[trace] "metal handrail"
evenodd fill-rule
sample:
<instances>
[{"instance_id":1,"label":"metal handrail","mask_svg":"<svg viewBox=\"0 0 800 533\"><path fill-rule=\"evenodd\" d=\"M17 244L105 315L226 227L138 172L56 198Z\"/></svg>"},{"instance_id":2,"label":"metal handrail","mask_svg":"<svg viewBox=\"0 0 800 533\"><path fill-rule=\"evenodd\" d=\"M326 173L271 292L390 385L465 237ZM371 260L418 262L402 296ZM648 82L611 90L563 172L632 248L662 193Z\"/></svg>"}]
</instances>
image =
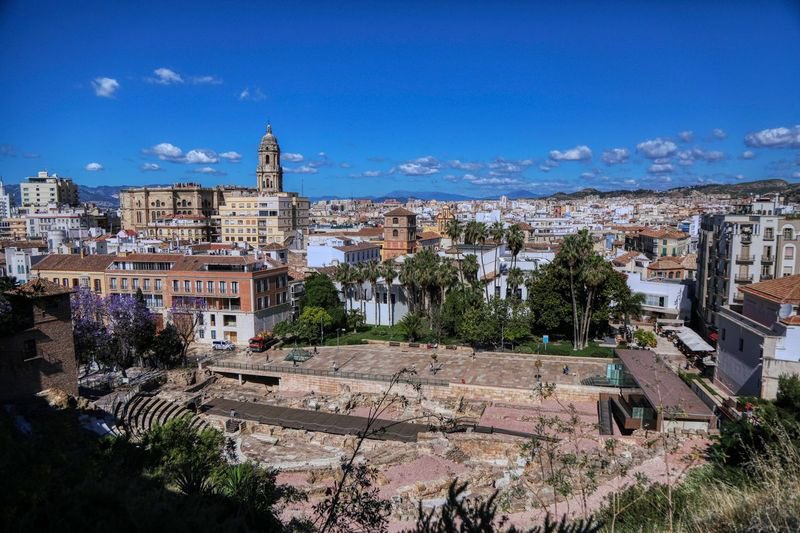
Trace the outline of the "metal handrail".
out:
<instances>
[{"instance_id":1,"label":"metal handrail","mask_svg":"<svg viewBox=\"0 0 800 533\"><path fill-rule=\"evenodd\" d=\"M337 377L345 379L358 379L374 381L391 381L394 376L390 375L341 371L342 370L332 371L300 367L266 364L257 364L221 361L210 364L210 366L235 369L279 372L303 375L307 375L331 377ZM420 385L449 386L450 382L444 379L411 376L409 377L401 377L398 382Z\"/></svg>"}]
</instances>

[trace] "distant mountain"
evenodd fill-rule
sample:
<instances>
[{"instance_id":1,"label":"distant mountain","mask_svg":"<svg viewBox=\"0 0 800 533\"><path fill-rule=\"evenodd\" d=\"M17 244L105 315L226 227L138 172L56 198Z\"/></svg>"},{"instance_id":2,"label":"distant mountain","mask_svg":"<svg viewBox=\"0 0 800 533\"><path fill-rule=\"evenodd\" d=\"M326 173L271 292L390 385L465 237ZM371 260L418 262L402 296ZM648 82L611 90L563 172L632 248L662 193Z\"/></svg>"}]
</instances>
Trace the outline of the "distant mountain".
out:
<instances>
[{"instance_id":1,"label":"distant mountain","mask_svg":"<svg viewBox=\"0 0 800 533\"><path fill-rule=\"evenodd\" d=\"M781 179L767 179L748 182L725 184L712 184L681 187L677 187L662 191L656 191L648 189L602 191L592 188L587 188L571 193L558 192L547 197L548 199L565 200L582 199L589 196L596 196L600 198L606 198L618 196L640 197L649 196L656 194L677 197L689 196L694 193L709 194L727 194L744 197L751 195L759 195L773 193L781 193L790 198L800 195L800 184L793 184Z\"/></svg>"}]
</instances>

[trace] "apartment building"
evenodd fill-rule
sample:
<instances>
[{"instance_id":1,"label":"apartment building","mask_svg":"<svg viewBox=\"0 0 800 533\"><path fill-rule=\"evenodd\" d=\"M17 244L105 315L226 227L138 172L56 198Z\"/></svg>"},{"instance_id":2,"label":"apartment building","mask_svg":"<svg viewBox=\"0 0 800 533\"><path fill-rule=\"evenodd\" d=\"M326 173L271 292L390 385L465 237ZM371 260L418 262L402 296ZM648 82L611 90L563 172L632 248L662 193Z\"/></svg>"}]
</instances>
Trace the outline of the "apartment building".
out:
<instances>
[{"instance_id":1,"label":"apartment building","mask_svg":"<svg viewBox=\"0 0 800 533\"><path fill-rule=\"evenodd\" d=\"M0 239L26 239L27 230L26 219L23 217L15 216L13 217L8 217L0 220Z\"/></svg>"},{"instance_id":2,"label":"apartment building","mask_svg":"<svg viewBox=\"0 0 800 533\"><path fill-rule=\"evenodd\" d=\"M21 206L27 208L46 207L51 204L74 206L79 206L79 197L78 186L69 178L60 177L54 174L50 175L45 171L41 171L34 177L28 177L26 181L20 184Z\"/></svg>"},{"instance_id":3,"label":"apartment building","mask_svg":"<svg viewBox=\"0 0 800 533\"><path fill-rule=\"evenodd\" d=\"M5 188L3 181L0 178L0 220L4 219L12 215L12 207L13 207L10 195Z\"/></svg>"},{"instance_id":4,"label":"apartment building","mask_svg":"<svg viewBox=\"0 0 800 533\"><path fill-rule=\"evenodd\" d=\"M756 199L753 203L732 214L711 214L702 216L698 245L698 260L695 296L696 302L696 315L709 336L717 330L714 324L715 313L723 307L729 307L740 313L744 298L742 288L750 284L790 275L800 272L797 236L800 229L800 220L790 215L782 215L782 206L777 206L769 199Z\"/></svg>"},{"instance_id":5,"label":"apartment building","mask_svg":"<svg viewBox=\"0 0 800 533\"><path fill-rule=\"evenodd\" d=\"M65 287L88 287L102 296L132 294L141 289L148 307L165 321L169 319L169 311L174 305L202 301L204 309L202 325L197 332L197 341L210 343L214 339L226 339L236 343L243 343L260 331L271 330L275 323L287 318L292 310L288 291L287 266L269 257L246 255L186 255L171 253L129 253L121 255L50 255L33 269L37 276Z\"/></svg>"},{"instance_id":6,"label":"apartment building","mask_svg":"<svg viewBox=\"0 0 800 533\"><path fill-rule=\"evenodd\" d=\"M697 258L696 254L689 254L681 257L662 257L655 261L648 264L646 268L648 279L675 280L694 280L697 268Z\"/></svg>"},{"instance_id":7,"label":"apartment building","mask_svg":"<svg viewBox=\"0 0 800 533\"><path fill-rule=\"evenodd\" d=\"M626 250L633 250L643 253L653 260L660 257L674 256L682 256L688 253L690 245L690 235L673 228L646 228L642 230L625 236L625 246Z\"/></svg>"},{"instance_id":8,"label":"apartment building","mask_svg":"<svg viewBox=\"0 0 800 533\"><path fill-rule=\"evenodd\" d=\"M381 261L381 247L378 243L364 242L356 242L350 239L335 236L331 236L323 240L317 239L307 245L307 265L314 268L319 267L333 266L346 263L352 265L372 261Z\"/></svg>"},{"instance_id":9,"label":"apartment building","mask_svg":"<svg viewBox=\"0 0 800 533\"><path fill-rule=\"evenodd\" d=\"M12 241L13 245L4 246L3 251L3 258L7 275L12 276L20 283L27 283L31 278L32 268L46 256L47 252L47 246L43 243L39 241Z\"/></svg>"},{"instance_id":10,"label":"apartment building","mask_svg":"<svg viewBox=\"0 0 800 533\"><path fill-rule=\"evenodd\" d=\"M716 377L737 395L749 395L772 399L776 397L778 386L778 378L782 375L800 374L800 275L792 275L741 287L743 302L740 312L723 306L717 313L719 335L717 348L719 365Z\"/></svg>"},{"instance_id":11,"label":"apartment building","mask_svg":"<svg viewBox=\"0 0 800 533\"><path fill-rule=\"evenodd\" d=\"M294 250L304 249L309 225L309 214L310 200L292 192L258 192L241 190L225 192L223 204L219 206L219 214L214 217L219 227L221 243L245 242L253 247L258 247L273 244L283 245Z\"/></svg>"}]
</instances>

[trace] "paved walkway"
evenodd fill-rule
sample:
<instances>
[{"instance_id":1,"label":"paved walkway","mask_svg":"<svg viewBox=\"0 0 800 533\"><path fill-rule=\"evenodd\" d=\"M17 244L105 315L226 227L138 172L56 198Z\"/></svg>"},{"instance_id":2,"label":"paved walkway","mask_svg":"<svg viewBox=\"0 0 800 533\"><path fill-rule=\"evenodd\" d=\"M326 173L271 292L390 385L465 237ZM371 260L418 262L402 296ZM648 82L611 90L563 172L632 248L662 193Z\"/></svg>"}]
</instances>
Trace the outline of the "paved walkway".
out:
<instances>
[{"instance_id":1,"label":"paved walkway","mask_svg":"<svg viewBox=\"0 0 800 533\"><path fill-rule=\"evenodd\" d=\"M391 375L403 368L414 369L419 377L442 379L454 383L463 383L472 385L526 389L537 384L536 373L540 373L544 382L579 385L582 379L597 375L606 376L606 366L613 360L554 356L514 354L493 352L478 352L474 357L468 352L454 352L441 349L391 347L384 345L371 344L320 348L317 355L296 366L323 371L331 371L335 360L338 371ZM256 364L266 363L269 355L269 365L292 367L292 363L283 360L289 353L289 348L248 356L244 354L233 354L223 360L237 363ZM437 356L435 363L436 373L429 371L434 352ZM565 364L569 367L569 374L563 372ZM537 371L536 360L542 361Z\"/></svg>"}]
</instances>

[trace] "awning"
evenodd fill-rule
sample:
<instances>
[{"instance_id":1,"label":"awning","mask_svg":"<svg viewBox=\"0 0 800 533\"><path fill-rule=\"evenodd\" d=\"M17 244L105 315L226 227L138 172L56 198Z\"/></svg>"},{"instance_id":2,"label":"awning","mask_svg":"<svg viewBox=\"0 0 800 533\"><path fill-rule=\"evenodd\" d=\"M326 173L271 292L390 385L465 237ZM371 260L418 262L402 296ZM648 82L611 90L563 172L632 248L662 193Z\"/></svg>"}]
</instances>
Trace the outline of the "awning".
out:
<instances>
[{"instance_id":1,"label":"awning","mask_svg":"<svg viewBox=\"0 0 800 533\"><path fill-rule=\"evenodd\" d=\"M680 341L689 349L694 352L712 352L716 350L704 340L695 332L689 328L685 327L676 333Z\"/></svg>"},{"instance_id":2,"label":"awning","mask_svg":"<svg viewBox=\"0 0 800 533\"><path fill-rule=\"evenodd\" d=\"M684 320L676 319L661 318L656 321L659 326L676 326L683 327L685 324Z\"/></svg>"}]
</instances>

